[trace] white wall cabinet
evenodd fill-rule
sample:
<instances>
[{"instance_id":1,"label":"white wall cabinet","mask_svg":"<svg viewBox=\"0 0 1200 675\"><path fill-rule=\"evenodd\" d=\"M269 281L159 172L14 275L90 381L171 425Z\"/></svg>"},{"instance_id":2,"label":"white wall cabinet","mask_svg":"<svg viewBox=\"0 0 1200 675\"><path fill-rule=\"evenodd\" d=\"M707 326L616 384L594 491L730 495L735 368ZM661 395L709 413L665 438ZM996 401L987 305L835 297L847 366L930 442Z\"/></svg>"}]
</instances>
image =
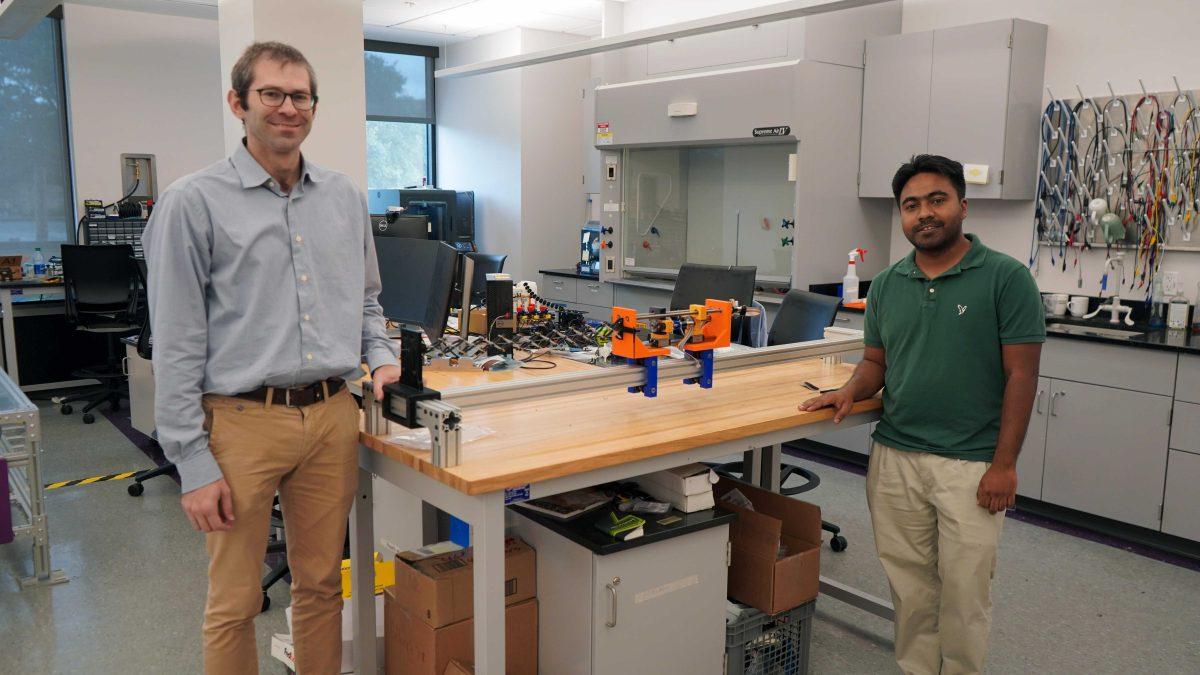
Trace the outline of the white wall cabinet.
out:
<instances>
[{"instance_id":1,"label":"white wall cabinet","mask_svg":"<svg viewBox=\"0 0 1200 675\"><path fill-rule=\"evenodd\" d=\"M1039 377L1034 409L1031 415L1024 442L1017 461L1018 486L1016 491L1019 495L1036 499L1042 499L1042 486L1047 430L1049 418L1047 406L1050 395L1050 378Z\"/></svg>"},{"instance_id":2,"label":"white wall cabinet","mask_svg":"<svg viewBox=\"0 0 1200 675\"><path fill-rule=\"evenodd\" d=\"M895 170L913 154L926 152L948 156L966 164L988 165L987 183L967 185L968 198L1033 199L1036 187L1036 169L1047 32L1046 25L1013 19L943 29L870 38L866 42L859 186L859 197L893 197L890 183Z\"/></svg>"}]
</instances>

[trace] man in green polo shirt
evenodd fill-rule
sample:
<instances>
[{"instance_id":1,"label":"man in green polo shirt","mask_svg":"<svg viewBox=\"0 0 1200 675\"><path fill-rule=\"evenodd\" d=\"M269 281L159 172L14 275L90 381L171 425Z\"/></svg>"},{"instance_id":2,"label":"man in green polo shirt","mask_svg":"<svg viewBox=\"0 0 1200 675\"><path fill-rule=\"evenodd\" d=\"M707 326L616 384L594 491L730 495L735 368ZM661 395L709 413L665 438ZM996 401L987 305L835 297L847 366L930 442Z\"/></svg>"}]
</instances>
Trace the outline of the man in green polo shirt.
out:
<instances>
[{"instance_id":1,"label":"man in green polo shirt","mask_svg":"<svg viewBox=\"0 0 1200 675\"><path fill-rule=\"evenodd\" d=\"M872 397L883 387L883 414L874 434L867 481L867 494L879 557L890 582L895 610L895 653L902 672L912 674L982 673L991 618L990 586L1005 509L1013 506L1017 482L1015 465L1034 402L1041 346L1045 339L1044 314L1036 284L1024 264L984 246L978 237L961 232L967 209L962 164L944 157L920 154L899 168L892 182L903 231L914 250L873 279L866 304L864 357L845 387L801 404L803 412L833 406L837 423L848 414L854 401Z\"/></svg>"}]
</instances>

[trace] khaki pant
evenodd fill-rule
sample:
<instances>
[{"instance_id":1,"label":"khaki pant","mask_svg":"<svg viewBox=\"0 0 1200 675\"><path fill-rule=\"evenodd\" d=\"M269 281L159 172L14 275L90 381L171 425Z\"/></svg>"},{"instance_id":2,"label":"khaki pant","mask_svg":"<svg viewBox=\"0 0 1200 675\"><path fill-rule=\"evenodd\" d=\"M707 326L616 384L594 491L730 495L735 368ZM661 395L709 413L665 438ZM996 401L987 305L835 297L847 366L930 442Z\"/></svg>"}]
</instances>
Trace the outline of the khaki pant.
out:
<instances>
[{"instance_id":1,"label":"khaki pant","mask_svg":"<svg viewBox=\"0 0 1200 675\"><path fill-rule=\"evenodd\" d=\"M994 573L1004 512L993 515L977 504L976 494L980 479L991 463L949 459L928 453L903 451L873 442L867 479L867 494L878 554L890 583L895 611L895 654L900 669L907 674L935 674L952 675L982 672L986 655L991 617L990 584Z\"/></svg>"},{"instance_id":2,"label":"khaki pant","mask_svg":"<svg viewBox=\"0 0 1200 675\"><path fill-rule=\"evenodd\" d=\"M330 399L299 409L224 396L204 396L212 451L231 490L235 518L232 531L208 533L206 545L210 557L208 594L203 627L205 672L211 674L256 674L258 661L253 620L259 614L262 600L261 583L273 498L278 490L284 519L288 562L291 575L292 630L298 674L340 672L342 607L340 569L349 510L357 484L358 406L345 388Z\"/></svg>"}]
</instances>

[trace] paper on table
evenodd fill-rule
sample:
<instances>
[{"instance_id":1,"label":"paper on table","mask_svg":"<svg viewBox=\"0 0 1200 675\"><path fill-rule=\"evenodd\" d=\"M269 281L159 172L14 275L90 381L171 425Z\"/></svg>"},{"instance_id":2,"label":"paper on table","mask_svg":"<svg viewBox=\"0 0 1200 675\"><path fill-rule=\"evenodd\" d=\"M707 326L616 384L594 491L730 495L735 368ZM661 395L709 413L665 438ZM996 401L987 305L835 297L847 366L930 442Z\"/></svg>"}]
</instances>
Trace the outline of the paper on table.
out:
<instances>
[{"instance_id":1,"label":"paper on table","mask_svg":"<svg viewBox=\"0 0 1200 675\"><path fill-rule=\"evenodd\" d=\"M389 438L389 442L420 450L431 450L431 445L429 429L423 427L415 429L408 429ZM494 433L492 429L479 425L464 424L460 426L461 432L460 443L466 444Z\"/></svg>"}]
</instances>

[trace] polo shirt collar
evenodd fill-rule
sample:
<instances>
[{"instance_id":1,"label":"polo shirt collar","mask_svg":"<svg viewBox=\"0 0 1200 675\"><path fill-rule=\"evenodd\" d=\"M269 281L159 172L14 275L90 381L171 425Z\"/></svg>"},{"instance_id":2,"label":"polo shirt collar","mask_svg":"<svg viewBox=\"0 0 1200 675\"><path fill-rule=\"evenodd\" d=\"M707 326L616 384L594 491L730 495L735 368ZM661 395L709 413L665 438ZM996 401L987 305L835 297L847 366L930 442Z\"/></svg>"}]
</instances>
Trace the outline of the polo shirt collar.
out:
<instances>
[{"instance_id":1,"label":"polo shirt collar","mask_svg":"<svg viewBox=\"0 0 1200 675\"><path fill-rule=\"evenodd\" d=\"M262 186L271 178L268 173L249 152L243 139L230 159L241 180L243 187L247 189ZM306 181L319 182L324 179L325 170L305 159L302 154L300 182L302 183Z\"/></svg>"},{"instance_id":2,"label":"polo shirt collar","mask_svg":"<svg viewBox=\"0 0 1200 675\"><path fill-rule=\"evenodd\" d=\"M961 260L957 264L941 274L939 278L958 274L965 270L983 266L986 256L987 250L976 234L966 233L965 237L971 242L971 247ZM914 278L923 278L924 274L915 263L915 249L897 263L895 270L902 275Z\"/></svg>"}]
</instances>

